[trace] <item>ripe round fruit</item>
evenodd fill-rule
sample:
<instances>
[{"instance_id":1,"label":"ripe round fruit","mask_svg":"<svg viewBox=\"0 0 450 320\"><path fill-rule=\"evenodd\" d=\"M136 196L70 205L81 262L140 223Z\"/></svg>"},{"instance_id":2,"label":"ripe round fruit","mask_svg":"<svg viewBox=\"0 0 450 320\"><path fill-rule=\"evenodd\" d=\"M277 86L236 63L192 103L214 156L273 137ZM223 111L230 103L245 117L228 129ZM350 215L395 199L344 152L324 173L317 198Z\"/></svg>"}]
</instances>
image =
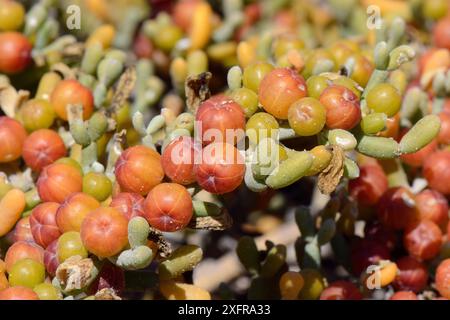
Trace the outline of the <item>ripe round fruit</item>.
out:
<instances>
[{"instance_id":1,"label":"ripe round fruit","mask_svg":"<svg viewBox=\"0 0 450 320\"><path fill-rule=\"evenodd\" d=\"M362 300L362 295L358 288L350 281L344 281L335 281L329 284L329 286L323 290L320 296L320 300Z\"/></svg>"},{"instance_id":2,"label":"ripe round fruit","mask_svg":"<svg viewBox=\"0 0 450 320\"><path fill-rule=\"evenodd\" d=\"M241 183L243 179L245 171L245 163L243 158L235 147L226 143L213 143L202 149L201 163L195 165L194 170L198 184L208 192L216 194L222 194L230 192L236 189Z\"/></svg>"},{"instance_id":3,"label":"ripe round fruit","mask_svg":"<svg viewBox=\"0 0 450 320\"><path fill-rule=\"evenodd\" d=\"M199 107L196 114L196 119L201 129L201 140L204 145L213 142L226 142L231 144L235 144L239 141L244 138L245 134L244 130L245 126L245 116L241 107L232 99L223 95L217 95L203 102Z\"/></svg>"},{"instance_id":4,"label":"ripe round fruit","mask_svg":"<svg viewBox=\"0 0 450 320\"><path fill-rule=\"evenodd\" d=\"M89 252L93 253L99 257L110 257L119 253L128 243L128 220L117 210L113 208L100 207L87 215L83 221L80 234L83 244Z\"/></svg>"},{"instance_id":5,"label":"ripe round fruit","mask_svg":"<svg viewBox=\"0 0 450 320\"><path fill-rule=\"evenodd\" d=\"M423 174L428 183L429 187L436 190L441 193L445 195L450 195L450 184L447 182L450 181L450 151L443 150L441 151L437 151L433 153L428 157L426 159L423 164Z\"/></svg>"},{"instance_id":6,"label":"ripe round fruit","mask_svg":"<svg viewBox=\"0 0 450 320\"><path fill-rule=\"evenodd\" d=\"M258 93L260 86L261 82L267 74L269 74L274 68L272 65L266 62L255 62L244 68L243 75L243 86L257 93Z\"/></svg>"},{"instance_id":7,"label":"ripe round fruit","mask_svg":"<svg viewBox=\"0 0 450 320\"><path fill-rule=\"evenodd\" d=\"M52 126L53 123L56 116L52 105L48 101L41 99L32 99L27 101L24 105L20 110L20 116L23 122L25 129L29 131L34 131L40 129L46 129Z\"/></svg>"},{"instance_id":8,"label":"ripe round fruit","mask_svg":"<svg viewBox=\"0 0 450 320\"><path fill-rule=\"evenodd\" d=\"M6 253L5 259L6 267L6 271L9 272L15 263L20 260L29 258L34 260L40 263L43 263L44 255L44 250L40 246L35 243L21 241L15 243L10 247Z\"/></svg>"},{"instance_id":9,"label":"ripe round fruit","mask_svg":"<svg viewBox=\"0 0 450 320\"><path fill-rule=\"evenodd\" d=\"M25 14L25 10L22 4L17 1L0 0L0 31L14 31L19 29L23 25Z\"/></svg>"},{"instance_id":10,"label":"ripe round fruit","mask_svg":"<svg viewBox=\"0 0 450 320\"><path fill-rule=\"evenodd\" d=\"M391 296L390 300L418 300L418 299L417 295L413 292L409 291L399 291L395 293Z\"/></svg>"},{"instance_id":11,"label":"ripe round fruit","mask_svg":"<svg viewBox=\"0 0 450 320\"><path fill-rule=\"evenodd\" d=\"M445 48L449 50L450 50L450 18L444 18L437 22L433 30L433 37L435 45L440 48Z\"/></svg>"},{"instance_id":12,"label":"ripe round fruit","mask_svg":"<svg viewBox=\"0 0 450 320\"><path fill-rule=\"evenodd\" d=\"M450 144L450 114L447 112L440 112L439 115L441 125L438 137L437 136L438 143L446 145Z\"/></svg>"},{"instance_id":13,"label":"ripe round fruit","mask_svg":"<svg viewBox=\"0 0 450 320\"><path fill-rule=\"evenodd\" d=\"M82 105L83 109L83 119L88 120L93 112L94 106L94 101L93 96L91 90L84 86L76 80L63 80L57 85L51 95L51 102L57 115L64 120L68 120L68 116L66 107L70 104L73 105Z\"/></svg>"},{"instance_id":14,"label":"ripe round fruit","mask_svg":"<svg viewBox=\"0 0 450 320\"><path fill-rule=\"evenodd\" d=\"M11 286L22 286L32 288L41 283L45 281L45 268L43 264L38 262L32 259L22 259L14 264L9 273L9 282Z\"/></svg>"},{"instance_id":15,"label":"ripe round fruit","mask_svg":"<svg viewBox=\"0 0 450 320\"><path fill-rule=\"evenodd\" d=\"M66 198L64 202L60 205L56 213L56 222L59 229L63 234L70 231L75 231L79 232L81 228L82 223L87 214L96 209L100 207L100 203L93 197L87 194L80 192L72 194Z\"/></svg>"},{"instance_id":16,"label":"ripe round fruit","mask_svg":"<svg viewBox=\"0 0 450 320\"><path fill-rule=\"evenodd\" d=\"M258 109L258 97L256 93L248 88L242 87L243 88L238 88L232 91L230 96L234 101L240 105L246 117L251 117Z\"/></svg>"},{"instance_id":17,"label":"ripe round fruit","mask_svg":"<svg viewBox=\"0 0 450 320\"><path fill-rule=\"evenodd\" d=\"M13 119L6 116L0 116L0 163L5 163L13 161L19 158L22 154L22 148L27 135L26 131L21 124L17 121Z\"/></svg>"},{"instance_id":18,"label":"ripe round fruit","mask_svg":"<svg viewBox=\"0 0 450 320\"><path fill-rule=\"evenodd\" d=\"M325 125L326 119L326 111L324 106L316 99L310 97L306 97L299 100L295 102L289 107L288 114L288 119L290 127L300 136L310 136L318 134L322 130Z\"/></svg>"},{"instance_id":19,"label":"ripe round fruit","mask_svg":"<svg viewBox=\"0 0 450 320\"><path fill-rule=\"evenodd\" d=\"M66 152L66 148L62 139L55 131L47 129L41 129L32 133L25 139L23 147L23 158L26 164L33 170L38 172L48 165L60 158L65 156Z\"/></svg>"},{"instance_id":20,"label":"ripe round fruit","mask_svg":"<svg viewBox=\"0 0 450 320\"><path fill-rule=\"evenodd\" d=\"M52 276L54 276L59 265L59 262L57 254L57 248L59 239L54 241L49 245L47 247L45 250L44 255L44 263L47 273L51 275Z\"/></svg>"},{"instance_id":21,"label":"ripe round fruit","mask_svg":"<svg viewBox=\"0 0 450 320\"><path fill-rule=\"evenodd\" d=\"M307 95L307 90L306 83L303 77L297 73L294 69L286 68L276 68L266 75L261 82L258 93L260 103L261 103L264 109L278 119L288 119L288 112L289 108L293 103Z\"/></svg>"},{"instance_id":22,"label":"ripe round fruit","mask_svg":"<svg viewBox=\"0 0 450 320\"><path fill-rule=\"evenodd\" d=\"M449 220L448 213L449 207L446 198L440 193L434 190L427 189L422 191L416 195L416 206L421 220L430 220L434 222L439 226L443 227L446 226Z\"/></svg>"},{"instance_id":23,"label":"ripe round fruit","mask_svg":"<svg viewBox=\"0 0 450 320\"><path fill-rule=\"evenodd\" d=\"M326 77L319 75L313 75L306 80L308 91L308 95L313 98L318 99L320 98L320 96L325 89L329 86L329 81Z\"/></svg>"},{"instance_id":24,"label":"ripe round fruit","mask_svg":"<svg viewBox=\"0 0 450 320\"><path fill-rule=\"evenodd\" d=\"M371 265L376 265L382 260L390 260L390 253L388 247L383 243L374 242L373 240L363 239L356 242L353 246L351 250L351 266L353 274L359 276L364 271Z\"/></svg>"},{"instance_id":25,"label":"ripe round fruit","mask_svg":"<svg viewBox=\"0 0 450 320\"><path fill-rule=\"evenodd\" d=\"M376 163L368 163L360 166L360 174L358 178L349 181L349 192L354 199L360 204L368 206L371 206L376 204L384 193L388 188L388 181L386 175L383 170L381 166Z\"/></svg>"},{"instance_id":26,"label":"ripe round fruit","mask_svg":"<svg viewBox=\"0 0 450 320\"><path fill-rule=\"evenodd\" d=\"M405 163L412 167L421 167L424 163L424 161L438 148L438 144L436 140L437 139L435 139L431 141L431 142L421 149L413 153L401 155L401 160Z\"/></svg>"},{"instance_id":27,"label":"ripe round fruit","mask_svg":"<svg viewBox=\"0 0 450 320\"><path fill-rule=\"evenodd\" d=\"M361 112L358 98L352 91L345 87L340 85L332 85L325 89L322 93L319 100L326 109L326 124L328 128L349 130L355 127L361 121Z\"/></svg>"},{"instance_id":28,"label":"ripe round fruit","mask_svg":"<svg viewBox=\"0 0 450 320\"><path fill-rule=\"evenodd\" d=\"M45 248L52 242L57 239L58 239L61 234L59 229L56 223L56 213L59 207L59 204L54 202L46 202L41 204L34 208L30 217L30 224L33 237L37 244Z\"/></svg>"},{"instance_id":29,"label":"ripe round fruit","mask_svg":"<svg viewBox=\"0 0 450 320\"><path fill-rule=\"evenodd\" d=\"M428 272L426 266L422 263L414 258L407 256L405 256L396 261L397 266L399 271L395 279L393 284L396 290L404 290L416 292L420 292L426 287L428 279Z\"/></svg>"},{"instance_id":30,"label":"ripe round fruit","mask_svg":"<svg viewBox=\"0 0 450 320\"><path fill-rule=\"evenodd\" d=\"M79 232L74 231L70 231L61 235L57 242L56 247L56 255L58 263L62 263L67 259L73 256L80 256L85 259L88 255L88 253L82 242ZM55 263L55 261L52 262Z\"/></svg>"},{"instance_id":31,"label":"ripe round fruit","mask_svg":"<svg viewBox=\"0 0 450 320\"><path fill-rule=\"evenodd\" d=\"M415 204L414 194L413 194L407 189L403 187L395 187L387 190L380 199L378 203L377 212L378 218L382 224L389 228L392 228L396 230L402 230L409 224L418 219L418 213Z\"/></svg>"},{"instance_id":32,"label":"ripe round fruit","mask_svg":"<svg viewBox=\"0 0 450 320\"><path fill-rule=\"evenodd\" d=\"M195 182L195 176L193 171L196 153L199 152L199 146L196 145L192 137L181 136L171 142L164 150L161 157L161 162L164 172L173 182L185 185Z\"/></svg>"},{"instance_id":33,"label":"ripe round fruit","mask_svg":"<svg viewBox=\"0 0 450 320\"><path fill-rule=\"evenodd\" d=\"M393 85L386 83L381 83L374 86L368 93L366 98L367 106L375 112L380 113L385 113L389 117L393 116L400 110L402 97L398 91Z\"/></svg>"},{"instance_id":34,"label":"ripe round fruit","mask_svg":"<svg viewBox=\"0 0 450 320\"><path fill-rule=\"evenodd\" d=\"M354 62L353 69L351 76L350 76L352 80L356 81L360 86L365 87L367 84L374 69L373 63L366 58L366 57L361 54L354 54L352 57L354 58Z\"/></svg>"},{"instance_id":35,"label":"ripe round fruit","mask_svg":"<svg viewBox=\"0 0 450 320\"><path fill-rule=\"evenodd\" d=\"M438 290L442 297L447 298L445 299L450 299L450 259L444 259L439 265L436 271L435 281L436 285L436 289Z\"/></svg>"},{"instance_id":36,"label":"ripe round fruit","mask_svg":"<svg viewBox=\"0 0 450 320\"><path fill-rule=\"evenodd\" d=\"M114 208L123 214L126 218L128 220L138 216L144 217L144 202L145 198L141 195L136 193L120 193L113 197L111 202L110 207Z\"/></svg>"},{"instance_id":37,"label":"ripe round fruit","mask_svg":"<svg viewBox=\"0 0 450 320\"><path fill-rule=\"evenodd\" d=\"M31 229L30 222L30 218L29 216L27 217L21 218L17 223L14 229L14 233L13 238L14 242L25 241L29 242L33 242L35 241L32 234Z\"/></svg>"},{"instance_id":38,"label":"ripe round fruit","mask_svg":"<svg viewBox=\"0 0 450 320\"><path fill-rule=\"evenodd\" d=\"M0 72L8 74L15 74L23 71L30 65L32 61L31 56L32 46L29 40L24 36L20 33L16 32L4 32L0 34Z\"/></svg>"},{"instance_id":39,"label":"ripe round fruit","mask_svg":"<svg viewBox=\"0 0 450 320\"><path fill-rule=\"evenodd\" d=\"M161 156L155 151L142 145L138 145L127 149L123 152L116 162L115 169L115 174L122 191L129 192L138 193L145 196L149 191L163 180L164 176L164 172L161 163Z\"/></svg>"},{"instance_id":40,"label":"ripe round fruit","mask_svg":"<svg viewBox=\"0 0 450 320\"><path fill-rule=\"evenodd\" d=\"M82 177L79 171L70 165L59 163L53 163L43 169L37 182L37 187L39 195L42 201L62 203L66 197L73 193L82 191Z\"/></svg>"},{"instance_id":41,"label":"ripe round fruit","mask_svg":"<svg viewBox=\"0 0 450 320\"><path fill-rule=\"evenodd\" d=\"M150 224L157 229L166 232L174 232L185 228L189 223L193 214L193 206L191 197L185 187L175 183L162 183L154 188L148 195L144 203L144 216Z\"/></svg>"},{"instance_id":42,"label":"ripe round fruit","mask_svg":"<svg viewBox=\"0 0 450 320\"><path fill-rule=\"evenodd\" d=\"M428 260L433 258L438 255L442 244L442 233L440 229L434 222L428 220L424 220L415 223L409 226L405 231L403 240L404 246L410 255L415 258L421 260Z\"/></svg>"},{"instance_id":43,"label":"ripe round fruit","mask_svg":"<svg viewBox=\"0 0 450 320\"><path fill-rule=\"evenodd\" d=\"M82 189L84 193L92 196L99 201L103 201L107 199L111 195L112 191L112 182L104 173L90 172L83 176L83 187Z\"/></svg>"},{"instance_id":44,"label":"ripe round fruit","mask_svg":"<svg viewBox=\"0 0 450 320\"><path fill-rule=\"evenodd\" d=\"M247 122L246 127L246 134L249 138L250 142L256 145L262 140L266 138L271 138L276 139L279 127L278 121L271 115L265 112L258 112L251 117Z\"/></svg>"},{"instance_id":45,"label":"ripe round fruit","mask_svg":"<svg viewBox=\"0 0 450 320\"><path fill-rule=\"evenodd\" d=\"M20 286L15 286L17 287L10 287L0 291L0 300L39 300L38 296L34 291L29 288Z\"/></svg>"}]
</instances>

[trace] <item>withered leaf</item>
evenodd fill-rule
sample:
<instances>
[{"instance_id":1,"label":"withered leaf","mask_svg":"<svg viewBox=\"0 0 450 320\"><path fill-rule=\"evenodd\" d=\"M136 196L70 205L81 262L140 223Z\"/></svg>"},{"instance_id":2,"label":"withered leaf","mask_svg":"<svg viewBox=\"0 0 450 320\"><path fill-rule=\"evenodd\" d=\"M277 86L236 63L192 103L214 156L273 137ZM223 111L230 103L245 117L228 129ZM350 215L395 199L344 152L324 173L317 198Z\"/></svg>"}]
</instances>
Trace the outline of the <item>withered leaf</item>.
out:
<instances>
[{"instance_id":1,"label":"withered leaf","mask_svg":"<svg viewBox=\"0 0 450 320\"><path fill-rule=\"evenodd\" d=\"M113 96L110 108L108 110L109 112L114 113L123 105L130 96L134 88L136 81L136 71L135 67L128 67L120 77Z\"/></svg>"},{"instance_id":2,"label":"withered leaf","mask_svg":"<svg viewBox=\"0 0 450 320\"><path fill-rule=\"evenodd\" d=\"M211 72L205 72L198 75L194 75L188 76L186 80L185 85L186 99L187 97L186 103L190 111L195 114L200 104L211 96L211 93L209 87L209 82L212 76Z\"/></svg>"},{"instance_id":3,"label":"withered leaf","mask_svg":"<svg viewBox=\"0 0 450 320\"><path fill-rule=\"evenodd\" d=\"M94 265L93 261L89 258L82 259L82 257L77 255L69 258L59 265L56 271L56 277L59 281L65 291L71 291L77 289L82 289L89 283Z\"/></svg>"},{"instance_id":4,"label":"withered leaf","mask_svg":"<svg viewBox=\"0 0 450 320\"><path fill-rule=\"evenodd\" d=\"M52 64L51 71L59 72L63 77L65 79L76 79L77 71L76 69L73 69L68 66L65 64L60 62L53 65Z\"/></svg>"},{"instance_id":5,"label":"withered leaf","mask_svg":"<svg viewBox=\"0 0 450 320\"><path fill-rule=\"evenodd\" d=\"M3 81L0 87L0 106L3 111L6 115L10 117L14 117L20 106L28 100L30 95L30 91L21 90L17 91L13 86Z\"/></svg>"},{"instance_id":6,"label":"withered leaf","mask_svg":"<svg viewBox=\"0 0 450 320\"><path fill-rule=\"evenodd\" d=\"M158 247L158 251L160 255L164 258L165 258L169 257L172 252L172 249L170 243L166 241L162 233L158 230L154 228L150 227L149 236L148 234L148 239L156 243Z\"/></svg>"},{"instance_id":7,"label":"withered leaf","mask_svg":"<svg viewBox=\"0 0 450 320\"><path fill-rule=\"evenodd\" d=\"M123 300L115 293L114 289L110 288L104 288L95 293L94 298L95 296L95 300Z\"/></svg>"},{"instance_id":8,"label":"withered leaf","mask_svg":"<svg viewBox=\"0 0 450 320\"><path fill-rule=\"evenodd\" d=\"M319 174L318 181L318 187L322 194L331 194L335 190L339 183L344 173L344 151L340 147L336 145L332 145L330 148L332 153L332 158L328 166Z\"/></svg>"},{"instance_id":9,"label":"withered leaf","mask_svg":"<svg viewBox=\"0 0 450 320\"><path fill-rule=\"evenodd\" d=\"M223 209L221 213L217 216L195 217L189 223L188 227L193 229L214 230L224 230L230 228L233 222L231 217L226 209Z\"/></svg>"}]
</instances>

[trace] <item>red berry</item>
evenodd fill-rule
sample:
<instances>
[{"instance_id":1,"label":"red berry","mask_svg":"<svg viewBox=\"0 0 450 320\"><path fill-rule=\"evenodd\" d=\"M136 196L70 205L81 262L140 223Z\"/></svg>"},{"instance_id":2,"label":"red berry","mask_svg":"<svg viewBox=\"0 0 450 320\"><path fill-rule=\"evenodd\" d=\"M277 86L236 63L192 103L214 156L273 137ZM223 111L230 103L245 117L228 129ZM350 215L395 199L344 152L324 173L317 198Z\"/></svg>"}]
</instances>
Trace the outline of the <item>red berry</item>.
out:
<instances>
[{"instance_id":1,"label":"red berry","mask_svg":"<svg viewBox=\"0 0 450 320\"><path fill-rule=\"evenodd\" d=\"M47 202L39 205L33 209L30 219L30 224L32 233L36 243L45 248L52 242L59 238L61 234L59 229L56 223L56 213L59 207L58 203L51 202Z\"/></svg>"},{"instance_id":2,"label":"red berry","mask_svg":"<svg viewBox=\"0 0 450 320\"><path fill-rule=\"evenodd\" d=\"M307 90L306 83L303 77L297 73L294 69L286 68L275 68L263 78L260 84L258 96L261 104L266 111L279 119L288 119L288 112L289 108L293 103L307 95Z\"/></svg>"},{"instance_id":3,"label":"red berry","mask_svg":"<svg viewBox=\"0 0 450 320\"><path fill-rule=\"evenodd\" d=\"M154 188L148 195L144 204L144 216L152 226L159 230L167 232L171 232L180 230L186 227L189 223L193 214L193 206L191 197L186 188L178 184L172 183L162 183Z\"/></svg>"},{"instance_id":4,"label":"red berry","mask_svg":"<svg viewBox=\"0 0 450 320\"><path fill-rule=\"evenodd\" d=\"M442 243L442 233L439 227L433 222L429 220L424 220L415 223L409 226L405 229L404 238L404 246L410 255L415 258L421 260L426 260L434 258L439 253Z\"/></svg>"},{"instance_id":5,"label":"red berry","mask_svg":"<svg viewBox=\"0 0 450 320\"><path fill-rule=\"evenodd\" d=\"M380 198L388 188L388 181L386 175L383 170L381 166L377 163L368 163L360 166L360 174L358 178L349 181L349 191L352 197L360 204L370 206L376 204Z\"/></svg>"},{"instance_id":6,"label":"red berry","mask_svg":"<svg viewBox=\"0 0 450 320\"><path fill-rule=\"evenodd\" d=\"M173 182L185 185L195 182L194 165L196 155L199 151L199 146L196 145L192 137L181 136L173 141L167 146L162 154L161 159L162 167L165 173Z\"/></svg>"},{"instance_id":7,"label":"red berry","mask_svg":"<svg viewBox=\"0 0 450 320\"><path fill-rule=\"evenodd\" d=\"M0 291L0 300L39 300L39 298L37 294L31 289L26 287L18 286L13 286L15 287L10 287Z\"/></svg>"},{"instance_id":8,"label":"red berry","mask_svg":"<svg viewBox=\"0 0 450 320\"><path fill-rule=\"evenodd\" d=\"M444 48L450 50L450 18L444 18L437 22L433 30L433 36L434 42L437 47Z\"/></svg>"},{"instance_id":9,"label":"red berry","mask_svg":"<svg viewBox=\"0 0 450 320\"><path fill-rule=\"evenodd\" d=\"M44 255L44 251L42 247L33 242L19 241L21 242L17 242L10 246L5 255L6 270L8 273L17 261L24 259L32 259L40 263L43 263Z\"/></svg>"},{"instance_id":10,"label":"red berry","mask_svg":"<svg viewBox=\"0 0 450 320\"><path fill-rule=\"evenodd\" d=\"M23 71L29 66L32 61L31 56L32 46L29 40L24 36L20 33L16 32L4 32L0 34L0 73L15 74Z\"/></svg>"},{"instance_id":11,"label":"red berry","mask_svg":"<svg viewBox=\"0 0 450 320\"><path fill-rule=\"evenodd\" d=\"M13 161L19 158L22 154L22 150L24 142L27 136L26 132L22 125L17 121L13 119L6 116L0 116L0 163L4 163Z\"/></svg>"},{"instance_id":12,"label":"red berry","mask_svg":"<svg viewBox=\"0 0 450 320\"><path fill-rule=\"evenodd\" d=\"M14 229L14 233L13 238L14 242L24 241L29 242L35 242L31 230L30 221L30 217L29 216L23 218L18 221Z\"/></svg>"},{"instance_id":13,"label":"red berry","mask_svg":"<svg viewBox=\"0 0 450 320\"><path fill-rule=\"evenodd\" d=\"M387 190L380 199L378 204L377 211L378 218L382 224L389 228L397 230L402 230L410 223L416 220L418 215L415 205L414 195L407 189L403 187L395 187Z\"/></svg>"},{"instance_id":14,"label":"red berry","mask_svg":"<svg viewBox=\"0 0 450 320\"><path fill-rule=\"evenodd\" d=\"M435 279L436 287L436 288L442 296L443 297L447 299L450 299L450 259L444 259L439 265L436 271Z\"/></svg>"},{"instance_id":15,"label":"red berry","mask_svg":"<svg viewBox=\"0 0 450 320\"><path fill-rule=\"evenodd\" d=\"M70 104L73 105L82 105L83 109L83 119L85 120L89 119L94 109L94 99L91 90L75 80L64 80L59 83L53 91L51 95L51 102L57 115L64 120L68 120L68 116L66 107Z\"/></svg>"},{"instance_id":16,"label":"red berry","mask_svg":"<svg viewBox=\"0 0 450 320\"><path fill-rule=\"evenodd\" d=\"M80 235L84 246L90 252L102 258L114 256L124 249L128 242L128 220L120 212L113 208L101 207L88 214L82 222Z\"/></svg>"},{"instance_id":17,"label":"red berry","mask_svg":"<svg viewBox=\"0 0 450 320\"><path fill-rule=\"evenodd\" d=\"M100 207L100 203L94 197L87 194L80 192L69 195L59 207L56 214L56 222L59 229L62 233L73 231L79 232L81 228L82 223L87 214L96 209Z\"/></svg>"},{"instance_id":18,"label":"red berry","mask_svg":"<svg viewBox=\"0 0 450 320\"><path fill-rule=\"evenodd\" d=\"M349 281L336 281L331 283L330 283L328 287L323 290L320 296L320 300L360 300L363 298L361 293L355 285Z\"/></svg>"},{"instance_id":19,"label":"red berry","mask_svg":"<svg viewBox=\"0 0 450 320\"><path fill-rule=\"evenodd\" d=\"M127 149L124 151L116 162L115 169L115 174L118 182L122 190L126 192L138 193L145 196L150 190L161 182L165 176L161 165L161 161L159 153L143 145L139 145Z\"/></svg>"},{"instance_id":20,"label":"red berry","mask_svg":"<svg viewBox=\"0 0 450 320\"><path fill-rule=\"evenodd\" d=\"M361 121L361 113L359 100L355 93L346 87L339 85L331 85L324 90L320 96L319 100L326 108L327 113L326 122L327 127L333 129L340 129L349 130L355 127Z\"/></svg>"},{"instance_id":21,"label":"red berry","mask_svg":"<svg viewBox=\"0 0 450 320\"><path fill-rule=\"evenodd\" d=\"M384 243L389 250L393 250L395 248L397 241L397 237L395 232L391 229L386 228L382 224L377 221L366 225L364 231L364 238L378 243Z\"/></svg>"},{"instance_id":22,"label":"red berry","mask_svg":"<svg viewBox=\"0 0 450 320\"><path fill-rule=\"evenodd\" d=\"M70 165L61 163L53 163L43 169L37 182L37 187L39 195L42 201L47 202L53 202L62 203L67 197L73 193L82 191L82 177L79 170Z\"/></svg>"},{"instance_id":23,"label":"red berry","mask_svg":"<svg viewBox=\"0 0 450 320\"><path fill-rule=\"evenodd\" d=\"M440 144L444 144L446 145L450 144L450 114L444 111L439 114L439 116L441 124L439 134L437 138L437 139Z\"/></svg>"},{"instance_id":24,"label":"red berry","mask_svg":"<svg viewBox=\"0 0 450 320\"><path fill-rule=\"evenodd\" d=\"M241 106L232 99L224 95L217 95L203 102L199 107L196 114L196 120L201 131L201 135L200 137L204 145L213 142L226 142L232 144L234 144L241 140L245 135L245 116Z\"/></svg>"},{"instance_id":25,"label":"red berry","mask_svg":"<svg viewBox=\"0 0 450 320\"><path fill-rule=\"evenodd\" d=\"M195 165L194 170L198 184L208 192L216 194L222 194L230 192L236 189L241 183L243 179L245 171L245 166L243 158L235 147L226 143L213 143L202 149L201 163Z\"/></svg>"},{"instance_id":26,"label":"red berry","mask_svg":"<svg viewBox=\"0 0 450 320\"><path fill-rule=\"evenodd\" d=\"M352 248L351 253L351 260L352 272L356 275L360 275L364 271L371 265L376 265L382 260L389 260L390 256L389 250L385 244L375 242L370 240L362 239L357 242Z\"/></svg>"},{"instance_id":27,"label":"red berry","mask_svg":"<svg viewBox=\"0 0 450 320\"><path fill-rule=\"evenodd\" d=\"M433 153L424 161L423 168L423 174L427 181L430 188L434 189L445 195L450 195L450 184L447 182L450 181L450 151L441 150L443 151L437 151Z\"/></svg>"},{"instance_id":28,"label":"red berry","mask_svg":"<svg viewBox=\"0 0 450 320\"><path fill-rule=\"evenodd\" d=\"M58 255L57 254L57 250L58 240L56 240L47 246L44 252L44 264L46 268L46 270L50 275L54 276L59 265Z\"/></svg>"},{"instance_id":29,"label":"red berry","mask_svg":"<svg viewBox=\"0 0 450 320\"><path fill-rule=\"evenodd\" d=\"M409 291L399 291L392 295L390 299L391 300L418 300L418 299L417 295L413 292Z\"/></svg>"},{"instance_id":30,"label":"red berry","mask_svg":"<svg viewBox=\"0 0 450 320\"><path fill-rule=\"evenodd\" d=\"M412 257L406 256L396 261L397 266L399 271L393 283L394 287L398 290L404 290L408 291L419 292L423 290L427 286L428 274L427 269L424 264Z\"/></svg>"},{"instance_id":31,"label":"red berry","mask_svg":"<svg viewBox=\"0 0 450 320\"><path fill-rule=\"evenodd\" d=\"M421 149L413 153L401 155L401 160L405 163L412 167L421 167L424 163L427 158L437 149L438 145L437 141L435 139Z\"/></svg>"},{"instance_id":32,"label":"red berry","mask_svg":"<svg viewBox=\"0 0 450 320\"><path fill-rule=\"evenodd\" d=\"M427 189L417 194L415 198L416 200L416 206L421 220L430 220L434 222L440 226L445 226L448 221L448 213L449 207L446 198L440 193L434 190Z\"/></svg>"},{"instance_id":33,"label":"red berry","mask_svg":"<svg viewBox=\"0 0 450 320\"><path fill-rule=\"evenodd\" d=\"M114 290L115 294L121 295L125 287L125 275L123 269L120 268L112 264L113 263L106 262L102 267L99 275L94 282L90 285L89 289L89 293L94 294L99 291L106 288Z\"/></svg>"},{"instance_id":34,"label":"red berry","mask_svg":"<svg viewBox=\"0 0 450 320\"><path fill-rule=\"evenodd\" d=\"M60 158L65 156L66 152L66 148L62 139L54 130L42 129L34 132L27 137L23 146L23 157L26 164L35 171L39 172L46 166L52 163Z\"/></svg>"},{"instance_id":35,"label":"red berry","mask_svg":"<svg viewBox=\"0 0 450 320\"><path fill-rule=\"evenodd\" d=\"M144 197L139 194L135 193L120 193L115 195L110 203L110 207L114 208L120 212L129 220L135 217L139 216L144 217Z\"/></svg>"}]
</instances>

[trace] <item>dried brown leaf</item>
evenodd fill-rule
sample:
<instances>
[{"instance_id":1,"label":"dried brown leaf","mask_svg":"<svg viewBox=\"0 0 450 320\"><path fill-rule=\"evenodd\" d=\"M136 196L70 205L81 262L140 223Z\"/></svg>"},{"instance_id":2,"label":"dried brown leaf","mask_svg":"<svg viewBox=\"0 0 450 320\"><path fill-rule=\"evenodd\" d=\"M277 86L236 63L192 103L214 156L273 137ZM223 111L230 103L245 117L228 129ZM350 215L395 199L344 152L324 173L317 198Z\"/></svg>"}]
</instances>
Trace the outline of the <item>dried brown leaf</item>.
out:
<instances>
[{"instance_id":1,"label":"dried brown leaf","mask_svg":"<svg viewBox=\"0 0 450 320\"><path fill-rule=\"evenodd\" d=\"M233 221L227 210L223 209L220 215L214 216L198 217L194 217L191 221L188 227L193 229L216 230L223 230L227 229L231 227Z\"/></svg>"},{"instance_id":2,"label":"dried brown leaf","mask_svg":"<svg viewBox=\"0 0 450 320\"><path fill-rule=\"evenodd\" d=\"M59 265L56 271L56 277L66 291L71 291L77 289L82 289L89 283L94 266L93 261L89 258L82 259L82 257L77 255L69 258Z\"/></svg>"},{"instance_id":3,"label":"dried brown leaf","mask_svg":"<svg viewBox=\"0 0 450 320\"><path fill-rule=\"evenodd\" d=\"M110 108L108 109L112 113L116 112L116 110L122 106L130 96L134 88L136 81L136 71L135 67L128 67L125 71L120 77L113 96Z\"/></svg>"},{"instance_id":4,"label":"dried brown leaf","mask_svg":"<svg viewBox=\"0 0 450 320\"><path fill-rule=\"evenodd\" d=\"M76 69L73 69L63 63L57 63L53 65L52 64L51 70L59 73L62 75L64 79L76 79L76 75L77 73Z\"/></svg>"},{"instance_id":5,"label":"dried brown leaf","mask_svg":"<svg viewBox=\"0 0 450 320\"><path fill-rule=\"evenodd\" d=\"M94 296L95 300L123 300L115 293L114 289L110 288L104 288L96 292Z\"/></svg>"},{"instance_id":6,"label":"dried brown leaf","mask_svg":"<svg viewBox=\"0 0 450 320\"><path fill-rule=\"evenodd\" d=\"M166 241L162 233L158 230L154 228L150 227L149 236L148 234L148 239L156 243L158 247L158 251L161 256L161 257L166 258L170 256L172 252L172 249L170 243Z\"/></svg>"},{"instance_id":7,"label":"dried brown leaf","mask_svg":"<svg viewBox=\"0 0 450 320\"><path fill-rule=\"evenodd\" d=\"M197 75L188 76L185 83L185 89L187 101L186 102L187 106L191 112L196 113L197 109L201 103L209 98L211 94L209 87L209 82L212 76L211 72L205 72Z\"/></svg>"},{"instance_id":8,"label":"dried brown leaf","mask_svg":"<svg viewBox=\"0 0 450 320\"><path fill-rule=\"evenodd\" d=\"M344 157L345 159L344 151L340 147L336 145L332 145L330 148L332 153L332 158L328 166L319 174L318 181L318 187L322 194L331 194L335 190L339 183L344 173Z\"/></svg>"},{"instance_id":9,"label":"dried brown leaf","mask_svg":"<svg viewBox=\"0 0 450 320\"><path fill-rule=\"evenodd\" d=\"M29 91L21 90L18 91L12 86L10 84L2 83L0 90L0 106L6 115L13 118L20 107L24 103L29 99L30 93Z\"/></svg>"}]
</instances>

